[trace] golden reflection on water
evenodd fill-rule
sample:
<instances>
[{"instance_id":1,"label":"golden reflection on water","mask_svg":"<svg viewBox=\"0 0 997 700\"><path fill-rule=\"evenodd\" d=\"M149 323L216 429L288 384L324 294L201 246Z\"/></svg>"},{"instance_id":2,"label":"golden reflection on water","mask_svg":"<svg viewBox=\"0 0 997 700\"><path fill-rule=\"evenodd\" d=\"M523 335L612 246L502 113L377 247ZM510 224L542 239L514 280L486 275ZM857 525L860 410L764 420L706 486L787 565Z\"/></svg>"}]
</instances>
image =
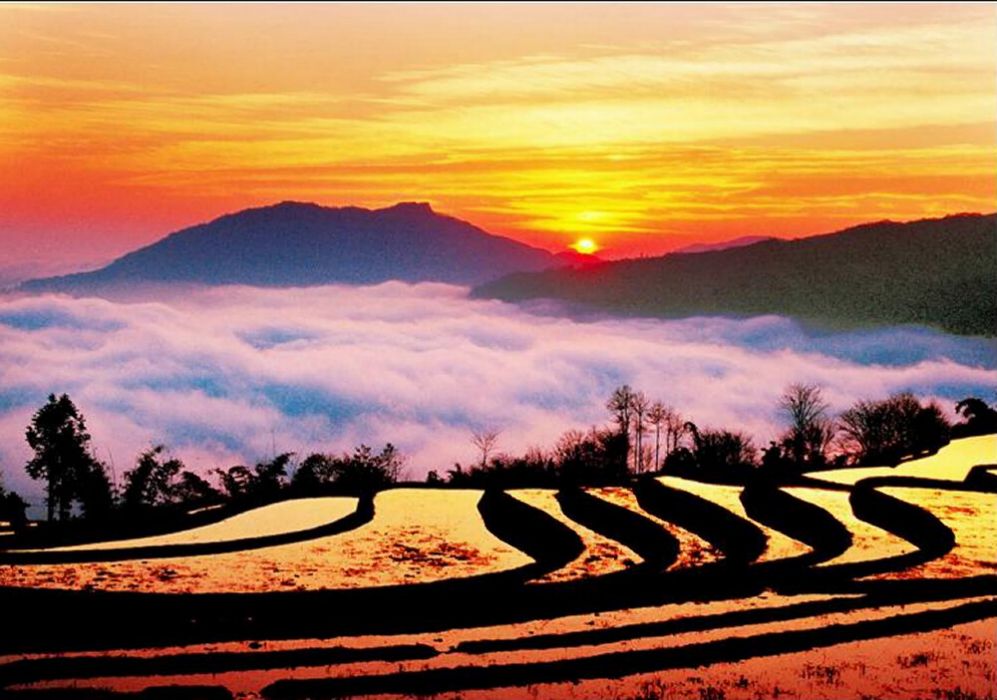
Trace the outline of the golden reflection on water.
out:
<instances>
[{"instance_id":1,"label":"golden reflection on water","mask_svg":"<svg viewBox=\"0 0 997 700\"><path fill-rule=\"evenodd\" d=\"M863 467L812 472L808 475L820 479L845 484L853 484L864 478L888 476L898 476L957 481L962 482L973 466L997 462L997 434L993 434L954 440L934 454L920 459L903 462L895 467Z\"/></svg>"},{"instance_id":2,"label":"golden reflection on water","mask_svg":"<svg viewBox=\"0 0 997 700\"><path fill-rule=\"evenodd\" d=\"M303 543L230 554L139 562L27 567L0 567L0 583L11 585L92 586L118 590L261 590L371 586L446 578L519 567L531 561L487 532L477 510L480 491L396 489L378 495L375 520L354 531ZM631 625L857 596L783 595L768 591L754 597L699 603L675 603L474 628L395 635L374 635L318 639L244 641L165 648L88 653L139 656L226 651L252 653L322 647L374 647L392 644L427 644L441 653L430 659L175 676L100 678L36 684L35 688L76 686L130 690L169 683L219 685L252 697L273 680L388 673L469 665L538 663L610 653L657 649L772 633L815 630L955 607L973 599L896 605L746 624L718 621L704 630L627 638L540 649L468 654L454 650L459 642L612 630ZM593 698L637 696L655 688L667 689L667 698L749 698L782 696L833 699L873 697L941 697L957 688L985 698L994 686L993 619L928 633L896 636L768 657L605 680L501 689L501 698ZM877 578L960 578L997 573L997 494L927 488L883 486L881 492L927 509L955 532L957 546L944 557L904 571L881 574ZM580 535L587 552L545 581L566 580L623 570L639 560L634 552L566 518L552 490L529 489L510 491L513 496L550 514ZM865 561L910 553L914 545L854 517L846 493L791 486L785 491L826 510L853 534L853 547L826 565ZM315 501L280 504L286 511L260 509L194 534L200 538L226 538L242 532L257 533L253 512L260 528L299 529L355 504ZM993 435L956 442L935 456L902 465L903 474L960 480L973 465L992 461ZM589 493L658 521L681 541L680 567L708 561L717 554L697 536L643 512L628 488L589 489ZM747 519L737 488L661 476L662 484L701 496ZM770 539L763 561L798 556L809 551L806 545L761 525ZM438 697L493 698L497 691L467 691ZM875 470L842 470L842 480L874 475ZM165 536L168 542L186 541L194 531ZM157 566L174 570L173 575L156 578Z\"/></svg>"},{"instance_id":3,"label":"golden reflection on water","mask_svg":"<svg viewBox=\"0 0 997 700\"><path fill-rule=\"evenodd\" d=\"M965 679L973 684L994 676L992 629L976 625L954 635L951 630L847 643L789 655L802 661L797 666L787 662L787 654L763 656L735 663L712 665L704 669L684 669L631 676L611 681L616 693L637 688L649 678L683 677L691 673L722 677L725 670L738 667L757 684L768 678L781 679L782 693L800 693L789 697L859 698L869 685L889 683L894 690L931 687L928 682L946 684L945 663L947 659L973 658L978 665ZM454 639L443 633L430 640L442 653L434 658L406 661L376 662L267 670L145 677L107 677L72 681L74 686L134 691L153 685L182 684L223 685L232 691L253 694L277 679L335 678L471 666L540 663L599 656L603 654L680 647L686 645L753 637L773 632L820 630L831 626L883 620L898 615L911 615L930 610L946 610L968 602L987 600L987 596L959 601L938 603L895 605L856 611L811 616L787 621L766 622L660 636L638 637L622 641L584 646L468 654L453 650ZM605 687L606 680L544 686L543 698L601 698L594 688ZM857 678L848 678L849 662L866 655L866 669L877 666L882 670L875 675L859 673ZM808 694L823 681L827 691L837 690L838 695ZM427 636L392 637L391 642L427 641ZM497 638L493 628L478 630L476 638ZM65 681L38 683L35 688L67 687ZM933 673L918 675L919 666L927 666ZM520 694L506 695L504 688L501 697L527 697ZM543 629L544 633L559 631L556 627ZM482 697L462 692L458 697ZM890 694L885 697L922 697ZM896 678L909 672L913 677Z\"/></svg>"},{"instance_id":4,"label":"golden reflection on water","mask_svg":"<svg viewBox=\"0 0 997 700\"><path fill-rule=\"evenodd\" d=\"M822 508L845 526L852 536L852 544L846 551L834 558L817 565L822 566L868 561L908 554L918 550L913 544L889 532L859 519L854 516L849 500L848 492L799 487L787 487L783 490L796 497Z\"/></svg>"},{"instance_id":5,"label":"golden reflection on water","mask_svg":"<svg viewBox=\"0 0 997 700\"><path fill-rule=\"evenodd\" d=\"M574 531L581 538L586 550L576 559L567 565L536 580L536 583L563 581L611 573L624 570L633 566L641 561L640 557L630 549L568 518L562 511L556 497L557 492L549 489L515 489L507 492L519 500L546 513Z\"/></svg>"},{"instance_id":6,"label":"golden reflection on water","mask_svg":"<svg viewBox=\"0 0 997 700\"><path fill-rule=\"evenodd\" d=\"M49 548L45 551L79 551L218 542L274 535L311 529L333 522L353 513L357 508L358 499L345 497L298 499L266 505L201 527L155 536L71 546Z\"/></svg>"},{"instance_id":7,"label":"golden reflection on water","mask_svg":"<svg viewBox=\"0 0 997 700\"><path fill-rule=\"evenodd\" d=\"M303 542L223 554L130 561L50 565L0 566L0 585L63 588L197 593L354 588L431 581L511 569L531 563L532 559L498 539L486 529L476 508L482 492L471 490L392 489L376 496L374 520L353 531ZM287 502L290 508L312 509L308 500Z\"/></svg>"},{"instance_id":8,"label":"golden reflection on water","mask_svg":"<svg viewBox=\"0 0 997 700\"><path fill-rule=\"evenodd\" d=\"M714 562L720 559L721 555L714 547L701 537L675 524L657 517L641 509L632 490L620 487L588 488L589 493L639 514L660 525L679 541L679 550L677 560L666 570L672 570Z\"/></svg>"},{"instance_id":9,"label":"golden reflection on water","mask_svg":"<svg viewBox=\"0 0 997 700\"><path fill-rule=\"evenodd\" d=\"M671 488L684 491L708 500L725 508L740 517L753 522L740 500L742 486L735 486L708 484L677 477L666 476L656 478L660 483ZM767 547L757 561L764 562L800 556L810 552L811 548L805 544L760 523L754 522L767 537Z\"/></svg>"},{"instance_id":10,"label":"golden reflection on water","mask_svg":"<svg viewBox=\"0 0 997 700\"><path fill-rule=\"evenodd\" d=\"M878 489L889 495L921 507L934 515L953 531L956 542L955 547L946 555L909 569L881 574L876 578L960 578L973 576L997 574L997 494L920 488L886 487Z\"/></svg>"}]
</instances>

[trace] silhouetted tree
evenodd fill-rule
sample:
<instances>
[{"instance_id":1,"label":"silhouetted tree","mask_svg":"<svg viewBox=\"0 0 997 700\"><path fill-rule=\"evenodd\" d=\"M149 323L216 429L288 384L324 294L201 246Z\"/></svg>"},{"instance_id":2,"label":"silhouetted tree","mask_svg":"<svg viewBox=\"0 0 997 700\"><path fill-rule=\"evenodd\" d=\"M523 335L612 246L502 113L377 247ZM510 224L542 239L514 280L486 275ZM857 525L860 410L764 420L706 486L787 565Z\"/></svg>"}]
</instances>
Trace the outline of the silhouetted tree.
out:
<instances>
[{"instance_id":1,"label":"silhouetted tree","mask_svg":"<svg viewBox=\"0 0 997 700\"><path fill-rule=\"evenodd\" d=\"M352 455L344 455L337 466L336 486L351 492L363 492L376 491L396 483L399 479L404 461L403 457L392 444L388 443L379 453L374 453L371 447L362 444L355 449Z\"/></svg>"},{"instance_id":2,"label":"silhouetted tree","mask_svg":"<svg viewBox=\"0 0 997 700\"><path fill-rule=\"evenodd\" d=\"M640 473L643 469L644 454L643 437L646 430L646 425L645 421L648 410L650 406L650 402L642 391L632 392L631 399L631 418L634 436L634 464L633 468L635 473Z\"/></svg>"},{"instance_id":3,"label":"silhouetted tree","mask_svg":"<svg viewBox=\"0 0 997 700\"><path fill-rule=\"evenodd\" d=\"M73 501L78 498L83 506L84 514L90 517L110 509L113 499L110 482L103 464L94 458L89 449L91 437L86 428L84 417L66 394L57 397L52 393L46 403L34 414L26 432L27 441L35 456L26 464L26 472L34 479L44 479L46 483L47 516L51 522L57 509L61 521L70 515Z\"/></svg>"},{"instance_id":4,"label":"silhouetted tree","mask_svg":"<svg viewBox=\"0 0 997 700\"><path fill-rule=\"evenodd\" d=\"M282 491L287 485L287 470L294 453L289 452L276 455L272 460L259 462L251 469L243 465L237 465L225 470L215 470L223 489L231 500L247 500L254 503L271 501L279 497Z\"/></svg>"},{"instance_id":5,"label":"silhouetted tree","mask_svg":"<svg viewBox=\"0 0 997 700\"><path fill-rule=\"evenodd\" d=\"M337 474L337 459L329 455L318 453L314 453L309 455L300 463L293 476L291 482L291 488L297 492L307 494L321 492L328 489L334 482Z\"/></svg>"},{"instance_id":6,"label":"silhouetted tree","mask_svg":"<svg viewBox=\"0 0 997 700\"><path fill-rule=\"evenodd\" d=\"M465 471L460 463L455 463L453 467L447 470L446 477L446 482L450 484L459 485L467 484L469 480L469 473Z\"/></svg>"},{"instance_id":7,"label":"silhouetted tree","mask_svg":"<svg viewBox=\"0 0 997 700\"><path fill-rule=\"evenodd\" d=\"M0 495L0 520L8 522L13 530L20 530L24 528L27 523L26 512L28 505L17 493L11 492L7 492Z\"/></svg>"},{"instance_id":8,"label":"silhouetted tree","mask_svg":"<svg viewBox=\"0 0 997 700\"><path fill-rule=\"evenodd\" d=\"M997 432L997 411L982 400L975 397L967 397L956 404L955 411L964 421L953 426L951 431L952 437L965 437L988 434Z\"/></svg>"},{"instance_id":9,"label":"silhouetted tree","mask_svg":"<svg viewBox=\"0 0 997 700\"><path fill-rule=\"evenodd\" d=\"M700 430L695 424L688 422L687 427L693 439L693 447L691 454L697 468L702 471L721 475L736 474L754 466L756 451L751 438L739 432L710 429Z\"/></svg>"},{"instance_id":10,"label":"silhouetted tree","mask_svg":"<svg viewBox=\"0 0 997 700\"><path fill-rule=\"evenodd\" d=\"M522 456L499 455L494 457L484 466L476 465L464 470L459 464L448 472L448 482L454 485L471 486L478 488L519 488L552 487L556 485L557 478L552 459L536 448L531 448Z\"/></svg>"},{"instance_id":11,"label":"silhouetted tree","mask_svg":"<svg viewBox=\"0 0 997 700\"><path fill-rule=\"evenodd\" d=\"M0 482L0 521L8 523L10 528L14 530L21 530L27 523L26 515L27 503L17 494L13 492L9 492L4 489L2 482Z\"/></svg>"},{"instance_id":12,"label":"silhouetted tree","mask_svg":"<svg viewBox=\"0 0 997 700\"><path fill-rule=\"evenodd\" d=\"M582 472L589 473L598 470L598 454L597 441L592 439L583 432L572 428L561 435L554 448L555 461L561 474Z\"/></svg>"},{"instance_id":13,"label":"silhouetted tree","mask_svg":"<svg viewBox=\"0 0 997 700\"><path fill-rule=\"evenodd\" d=\"M176 486L174 481L183 468L183 463L177 458L164 459L165 446L160 444L151 448L140 455L134 468L124 474L124 488L122 494L122 506L128 510L138 510L171 504L174 500Z\"/></svg>"},{"instance_id":14,"label":"silhouetted tree","mask_svg":"<svg viewBox=\"0 0 997 700\"><path fill-rule=\"evenodd\" d=\"M224 492L230 500L237 500L245 498L250 494L254 477L252 471L247 467L243 465L238 465L225 469L218 469L215 473L219 476L219 481Z\"/></svg>"},{"instance_id":15,"label":"silhouetted tree","mask_svg":"<svg viewBox=\"0 0 997 700\"><path fill-rule=\"evenodd\" d=\"M782 447L774 441L770 441L769 446L763 451L760 463L761 469L769 473L776 473L786 471L790 461L784 457Z\"/></svg>"},{"instance_id":16,"label":"silhouetted tree","mask_svg":"<svg viewBox=\"0 0 997 700\"><path fill-rule=\"evenodd\" d=\"M623 483L628 477L628 436L618 431L593 429L586 434L576 430L567 431L559 440L555 448L553 460L559 481L566 485L601 484Z\"/></svg>"},{"instance_id":17,"label":"silhouetted tree","mask_svg":"<svg viewBox=\"0 0 997 700\"><path fill-rule=\"evenodd\" d=\"M648 422L654 429L655 440L653 462L654 470L657 471L660 467L660 441L661 429L666 417L666 407L659 401L655 401L650 407L648 411Z\"/></svg>"},{"instance_id":18,"label":"silhouetted tree","mask_svg":"<svg viewBox=\"0 0 997 700\"><path fill-rule=\"evenodd\" d=\"M257 463L254 468L254 473L249 485L250 494L258 500L265 501L277 498L282 490L287 484L287 470L294 453L286 452L275 456L272 460Z\"/></svg>"},{"instance_id":19,"label":"silhouetted tree","mask_svg":"<svg viewBox=\"0 0 997 700\"><path fill-rule=\"evenodd\" d=\"M629 455L629 449L630 445L629 440L633 401L633 391L631 387L625 384L614 390L606 404L607 409L612 413L613 419L617 426L617 432L625 439L627 446L627 455Z\"/></svg>"},{"instance_id":20,"label":"silhouetted tree","mask_svg":"<svg viewBox=\"0 0 997 700\"><path fill-rule=\"evenodd\" d=\"M190 471L183 471L178 476L171 488L173 500L177 504L189 508L215 504L222 501L222 494L200 475Z\"/></svg>"},{"instance_id":21,"label":"silhouetted tree","mask_svg":"<svg viewBox=\"0 0 997 700\"><path fill-rule=\"evenodd\" d=\"M497 443L500 432L491 428L486 430L472 432L471 442L479 451L481 456L480 461L480 466L484 468Z\"/></svg>"},{"instance_id":22,"label":"silhouetted tree","mask_svg":"<svg viewBox=\"0 0 997 700\"><path fill-rule=\"evenodd\" d=\"M89 520L96 520L103 519L109 516L115 505L114 491L105 464L94 459L90 464L83 467L76 477L76 491L83 517Z\"/></svg>"},{"instance_id":23,"label":"silhouetted tree","mask_svg":"<svg viewBox=\"0 0 997 700\"><path fill-rule=\"evenodd\" d=\"M681 474L689 474L695 471L697 464L696 458L693 453L689 448L680 446L668 452L663 462L662 470L668 473Z\"/></svg>"},{"instance_id":24,"label":"silhouetted tree","mask_svg":"<svg viewBox=\"0 0 997 700\"><path fill-rule=\"evenodd\" d=\"M666 414L664 419L665 433L665 452L666 456L670 454L681 447L681 442L688 433L688 427L689 423L685 421L681 414L671 407L666 407Z\"/></svg>"},{"instance_id":25,"label":"silhouetted tree","mask_svg":"<svg viewBox=\"0 0 997 700\"><path fill-rule=\"evenodd\" d=\"M932 401L922 406L915 419L913 450L914 455L927 453L936 451L941 447L949 443L951 439L951 425L940 406Z\"/></svg>"},{"instance_id":26,"label":"silhouetted tree","mask_svg":"<svg viewBox=\"0 0 997 700\"><path fill-rule=\"evenodd\" d=\"M392 444L388 443L378 454L370 447L361 443L352 453L344 453L339 456L316 453L305 458L295 473L291 485L293 490L301 494L328 492L364 493L379 490L397 482L401 475L404 458Z\"/></svg>"},{"instance_id":27,"label":"silhouetted tree","mask_svg":"<svg viewBox=\"0 0 997 700\"><path fill-rule=\"evenodd\" d=\"M785 450L785 458L799 470L824 466L826 462L827 450L835 434L834 425L827 413L829 406L823 398L821 390L818 386L810 384L793 384L786 389L780 400L779 407L788 419L789 427L782 437L782 444Z\"/></svg>"},{"instance_id":28,"label":"silhouetted tree","mask_svg":"<svg viewBox=\"0 0 997 700\"><path fill-rule=\"evenodd\" d=\"M840 419L846 447L857 461L864 463L880 462L888 464L894 464L905 458L936 450L948 442L950 427L939 406L933 403L923 405L910 393L904 392L879 401L860 401L843 413Z\"/></svg>"}]
</instances>

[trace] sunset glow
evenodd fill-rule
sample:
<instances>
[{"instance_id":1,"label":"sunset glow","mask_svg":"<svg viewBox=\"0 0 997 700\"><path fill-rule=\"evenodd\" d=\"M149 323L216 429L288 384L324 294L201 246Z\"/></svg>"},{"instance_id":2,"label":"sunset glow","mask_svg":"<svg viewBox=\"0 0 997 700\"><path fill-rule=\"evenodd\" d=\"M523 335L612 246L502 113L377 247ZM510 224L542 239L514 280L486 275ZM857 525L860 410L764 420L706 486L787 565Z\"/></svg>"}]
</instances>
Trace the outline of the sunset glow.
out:
<instances>
[{"instance_id":1,"label":"sunset glow","mask_svg":"<svg viewBox=\"0 0 997 700\"><path fill-rule=\"evenodd\" d=\"M434 697L473 700L993 698L997 617L997 169L997 3L922 3L0 3L0 605L8 629L0 664L0 694L243 698Z\"/></svg>"},{"instance_id":2,"label":"sunset glow","mask_svg":"<svg viewBox=\"0 0 997 700\"><path fill-rule=\"evenodd\" d=\"M588 255L593 254L599 250L598 245L590 238L581 238L571 246L577 253Z\"/></svg>"},{"instance_id":3,"label":"sunset glow","mask_svg":"<svg viewBox=\"0 0 997 700\"><path fill-rule=\"evenodd\" d=\"M597 237L608 257L661 252L677 246L754 234L797 236L885 218L904 219L993 209L996 103L993 98L997 10L993 5L912 5L899 14L886 5L645 5L578 7L552 5L318 5L314 6L60 5L0 6L0 230L4 231L5 267L94 264L185 227L238 209L288 199L379 207L403 200L430 201L436 209L534 245L558 251L582 235Z\"/></svg>"}]
</instances>

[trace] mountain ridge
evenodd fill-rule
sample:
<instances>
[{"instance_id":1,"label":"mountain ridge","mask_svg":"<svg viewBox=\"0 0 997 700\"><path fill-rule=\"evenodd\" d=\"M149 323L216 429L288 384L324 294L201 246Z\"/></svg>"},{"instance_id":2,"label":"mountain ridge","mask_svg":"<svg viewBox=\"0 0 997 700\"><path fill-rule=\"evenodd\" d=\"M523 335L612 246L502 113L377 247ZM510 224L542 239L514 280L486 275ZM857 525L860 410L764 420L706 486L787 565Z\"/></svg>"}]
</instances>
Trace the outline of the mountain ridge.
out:
<instances>
[{"instance_id":1,"label":"mountain ridge","mask_svg":"<svg viewBox=\"0 0 997 700\"><path fill-rule=\"evenodd\" d=\"M760 235L749 235L712 243L695 243L684 246L669 252L672 254L695 254L723 250L751 245L768 240L772 240L775 237Z\"/></svg>"},{"instance_id":2,"label":"mountain ridge","mask_svg":"<svg viewBox=\"0 0 997 700\"><path fill-rule=\"evenodd\" d=\"M920 324L968 335L997 336L997 214L960 214L910 222L877 222L804 238L767 240L741 247L693 254L673 253L657 257L613 261L582 270L561 270L515 274L473 289L473 297L521 301L542 298L558 300L605 312L670 317L719 314L744 315L779 314L826 323L850 325L885 324Z\"/></svg>"},{"instance_id":3,"label":"mountain ridge","mask_svg":"<svg viewBox=\"0 0 997 700\"><path fill-rule=\"evenodd\" d=\"M358 207L328 207L306 202L284 201L275 204L241 210L170 233L163 238L120 257L98 270L30 280L19 287L26 291L86 291L129 284L168 283L243 284L262 286L304 286L332 283L370 284L391 280L478 284L517 271L537 271L560 264L556 254L487 231L454 217L439 214L426 202L403 202L377 210Z\"/></svg>"},{"instance_id":4,"label":"mountain ridge","mask_svg":"<svg viewBox=\"0 0 997 700\"><path fill-rule=\"evenodd\" d=\"M862 224L834 232L792 239L762 237L738 246L611 261L570 253L556 254L493 234L458 218L437 213L428 202L404 201L385 208L335 207L289 200L221 215L211 221L181 229L92 271L22 282L19 290L99 294L141 286L170 289L184 285L237 284L286 287L332 284L372 284L393 280L408 282L434 281L472 286L472 297L519 301L545 297L613 313L665 316L779 314L832 323L917 323L965 334L997 336L997 214L960 214L908 222L882 221Z\"/></svg>"}]
</instances>

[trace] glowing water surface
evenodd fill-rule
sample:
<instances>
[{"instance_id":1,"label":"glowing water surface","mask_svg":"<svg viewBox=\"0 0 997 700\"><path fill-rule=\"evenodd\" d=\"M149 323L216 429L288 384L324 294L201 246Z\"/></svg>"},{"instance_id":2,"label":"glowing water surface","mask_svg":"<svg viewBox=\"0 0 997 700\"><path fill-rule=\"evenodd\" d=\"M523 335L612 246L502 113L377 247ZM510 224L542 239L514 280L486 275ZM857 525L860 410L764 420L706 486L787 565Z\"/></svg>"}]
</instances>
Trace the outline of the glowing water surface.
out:
<instances>
[{"instance_id":1,"label":"glowing water surface","mask_svg":"<svg viewBox=\"0 0 997 700\"><path fill-rule=\"evenodd\" d=\"M757 525L767 537L767 547L757 561L764 562L804 555L812 551L809 546L763 524L753 520L747 513L740 499L742 487L704 483L682 478L666 476L656 478L661 484L674 489L685 491L710 501L725 508L734 514Z\"/></svg>"},{"instance_id":2,"label":"glowing water surface","mask_svg":"<svg viewBox=\"0 0 997 700\"><path fill-rule=\"evenodd\" d=\"M556 498L557 492L549 489L517 489L508 491L510 495L527 504L543 511L571 529L580 537L586 550L576 559L567 565L540 578L536 582L564 581L626 570L642 560L639 555L623 545L584 526L567 517L563 512Z\"/></svg>"},{"instance_id":3,"label":"glowing water surface","mask_svg":"<svg viewBox=\"0 0 997 700\"><path fill-rule=\"evenodd\" d=\"M33 587L172 592L255 592L367 587L432 581L501 571L530 564L532 559L493 536L485 527L476 506L482 492L467 490L399 489L383 491L376 496L374 520L352 531L297 543L214 555L76 564L0 566L0 585ZM310 509L315 506L307 501L288 501L288 507Z\"/></svg>"},{"instance_id":4,"label":"glowing water surface","mask_svg":"<svg viewBox=\"0 0 997 700\"><path fill-rule=\"evenodd\" d=\"M204 526L162 535L61 547L49 548L45 551L80 551L232 541L242 539L268 536L311 529L336 521L356 511L358 499L345 497L328 497L288 500L260 507Z\"/></svg>"}]
</instances>

